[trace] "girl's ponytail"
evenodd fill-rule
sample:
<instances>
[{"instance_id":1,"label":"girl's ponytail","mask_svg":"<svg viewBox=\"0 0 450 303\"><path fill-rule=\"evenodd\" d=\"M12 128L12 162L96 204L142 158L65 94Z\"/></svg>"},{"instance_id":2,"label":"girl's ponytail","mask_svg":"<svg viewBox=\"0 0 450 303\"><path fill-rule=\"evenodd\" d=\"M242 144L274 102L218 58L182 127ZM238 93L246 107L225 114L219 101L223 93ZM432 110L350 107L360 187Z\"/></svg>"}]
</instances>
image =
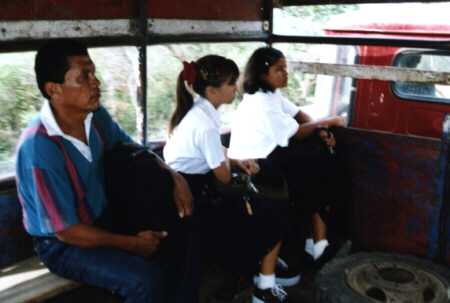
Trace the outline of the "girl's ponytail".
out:
<instances>
[{"instance_id":1,"label":"girl's ponytail","mask_svg":"<svg viewBox=\"0 0 450 303\"><path fill-rule=\"evenodd\" d=\"M176 96L176 107L174 112L170 120L169 129L169 134L172 133L173 129L180 123L183 118L192 107L194 102L192 94L186 89L186 84L192 86L195 81L197 72L196 71L196 66L194 62L189 63L183 62L184 69L180 73L178 77L177 83Z\"/></svg>"}]
</instances>

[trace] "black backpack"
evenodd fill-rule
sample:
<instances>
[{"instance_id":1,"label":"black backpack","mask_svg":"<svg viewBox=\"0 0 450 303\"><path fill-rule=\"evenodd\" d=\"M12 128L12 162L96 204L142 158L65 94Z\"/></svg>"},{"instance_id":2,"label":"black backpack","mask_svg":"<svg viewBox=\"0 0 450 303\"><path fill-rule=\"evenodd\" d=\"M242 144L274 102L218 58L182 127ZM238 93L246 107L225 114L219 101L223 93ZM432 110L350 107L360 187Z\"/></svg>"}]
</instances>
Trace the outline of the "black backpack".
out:
<instances>
[{"instance_id":1,"label":"black backpack","mask_svg":"<svg viewBox=\"0 0 450 303\"><path fill-rule=\"evenodd\" d=\"M104 161L105 183L106 193L112 217L114 231L126 234L135 234L142 230L169 230L171 226L178 218L173 199L173 180L169 171L161 167L158 156L146 148L137 144L119 143L105 153Z\"/></svg>"}]
</instances>

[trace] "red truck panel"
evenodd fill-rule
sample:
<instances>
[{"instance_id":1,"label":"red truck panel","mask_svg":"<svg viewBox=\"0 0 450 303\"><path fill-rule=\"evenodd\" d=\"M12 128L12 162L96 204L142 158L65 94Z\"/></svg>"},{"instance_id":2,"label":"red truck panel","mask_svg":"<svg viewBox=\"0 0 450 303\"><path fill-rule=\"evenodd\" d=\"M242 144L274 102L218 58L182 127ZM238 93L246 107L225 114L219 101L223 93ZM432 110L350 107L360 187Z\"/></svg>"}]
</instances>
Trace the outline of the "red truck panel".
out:
<instances>
[{"instance_id":1,"label":"red truck panel","mask_svg":"<svg viewBox=\"0 0 450 303\"><path fill-rule=\"evenodd\" d=\"M138 1L120 0L98 0L86 1L68 0L64 1L56 0L2 0L0 14L0 20L33 20L38 19L49 20L68 19L72 20L85 19L111 19L132 18L137 16L137 5ZM234 0L222 1L200 0L179 1L175 0L148 0L148 16L154 18L200 19L225 20L262 20L262 0Z\"/></svg>"},{"instance_id":2,"label":"red truck panel","mask_svg":"<svg viewBox=\"0 0 450 303\"><path fill-rule=\"evenodd\" d=\"M438 244L438 232L441 204L437 202L437 194L440 190L439 186L443 181L443 176L438 173L439 165L441 144L439 140L428 138L408 136L356 129L341 129L338 134L338 142L343 142L346 155L349 160L348 164L352 178L350 182L352 188L351 192L353 227L356 240L366 249L388 251L434 257L437 252Z\"/></svg>"}]
</instances>

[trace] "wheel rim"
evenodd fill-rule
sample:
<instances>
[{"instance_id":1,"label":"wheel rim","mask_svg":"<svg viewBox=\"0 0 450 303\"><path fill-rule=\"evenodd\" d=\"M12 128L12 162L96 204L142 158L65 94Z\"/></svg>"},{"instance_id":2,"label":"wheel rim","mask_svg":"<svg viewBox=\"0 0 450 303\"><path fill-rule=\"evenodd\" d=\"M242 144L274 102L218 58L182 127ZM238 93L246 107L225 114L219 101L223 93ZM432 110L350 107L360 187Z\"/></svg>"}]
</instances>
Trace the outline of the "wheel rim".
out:
<instances>
[{"instance_id":1,"label":"wheel rim","mask_svg":"<svg viewBox=\"0 0 450 303\"><path fill-rule=\"evenodd\" d=\"M388 262L372 262L358 265L346 271L346 280L349 287L359 294L369 298L376 302L385 302L387 303L400 302L434 303L447 302L448 298L447 288L449 287L440 276L430 272L423 268L416 267L408 264Z\"/></svg>"}]
</instances>

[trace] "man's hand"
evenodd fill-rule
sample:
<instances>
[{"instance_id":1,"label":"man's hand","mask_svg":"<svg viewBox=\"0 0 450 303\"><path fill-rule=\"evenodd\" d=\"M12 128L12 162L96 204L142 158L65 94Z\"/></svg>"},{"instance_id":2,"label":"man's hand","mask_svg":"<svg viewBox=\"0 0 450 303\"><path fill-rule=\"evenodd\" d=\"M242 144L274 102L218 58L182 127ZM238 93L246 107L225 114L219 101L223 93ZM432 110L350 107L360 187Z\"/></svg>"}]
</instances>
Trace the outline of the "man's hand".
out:
<instances>
[{"instance_id":1,"label":"man's hand","mask_svg":"<svg viewBox=\"0 0 450 303\"><path fill-rule=\"evenodd\" d=\"M85 248L106 247L111 247L124 250L136 255L145 256L151 256L158 248L161 240L167 236L167 232L163 231L160 232L147 230L140 232L136 235L125 235L112 233L94 226L83 224L75 224L62 231L58 232L56 235L60 241L73 245Z\"/></svg>"},{"instance_id":2,"label":"man's hand","mask_svg":"<svg viewBox=\"0 0 450 303\"><path fill-rule=\"evenodd\" d=\"M245 173L251 176L256 174L259 172L260 168L256 161L254 160L236 160L235 163L238 167L242 169Z\"/></svg>"},{"instance_id":3,"label":"man's hand","mask_svg":"<svg viewBox=\"0 0 450 303\"><path fill-rule=\"evenodd\" d=\"M174 198L175 202L180 218L183 218L184 216L188 216L192 215L193 203L192 204L193 198L189 186L186 180L178 172L171 171L174 181Z\"/></svg>"},{"instance_id":4,"label":"man's hand","mask_svg":"<svg viewBox=\"0 0 450 303\"><path fill-rule=\"evenodd\" d=\"M150 256L156 252L160 244L161 240L167 237L167 232L163 231L160 232L147 230L140 232L136 235L136 239L135 245L132 252L138 255L146 257Z\"/></svg>"},{"instance_id":5,"label":"man's hand","mask_svg":"<svg viewBox=\"0 0 450 303\"><path fill-rule=\"evenodd\" d=\"M182 175L172 169L159 158L159 164L162 168L167 169L170 173L173 179L174 183L174 201L180 218L192 215L193 203L193 197L189 187L189 185Z\"/></svg>"}]
</instances>

